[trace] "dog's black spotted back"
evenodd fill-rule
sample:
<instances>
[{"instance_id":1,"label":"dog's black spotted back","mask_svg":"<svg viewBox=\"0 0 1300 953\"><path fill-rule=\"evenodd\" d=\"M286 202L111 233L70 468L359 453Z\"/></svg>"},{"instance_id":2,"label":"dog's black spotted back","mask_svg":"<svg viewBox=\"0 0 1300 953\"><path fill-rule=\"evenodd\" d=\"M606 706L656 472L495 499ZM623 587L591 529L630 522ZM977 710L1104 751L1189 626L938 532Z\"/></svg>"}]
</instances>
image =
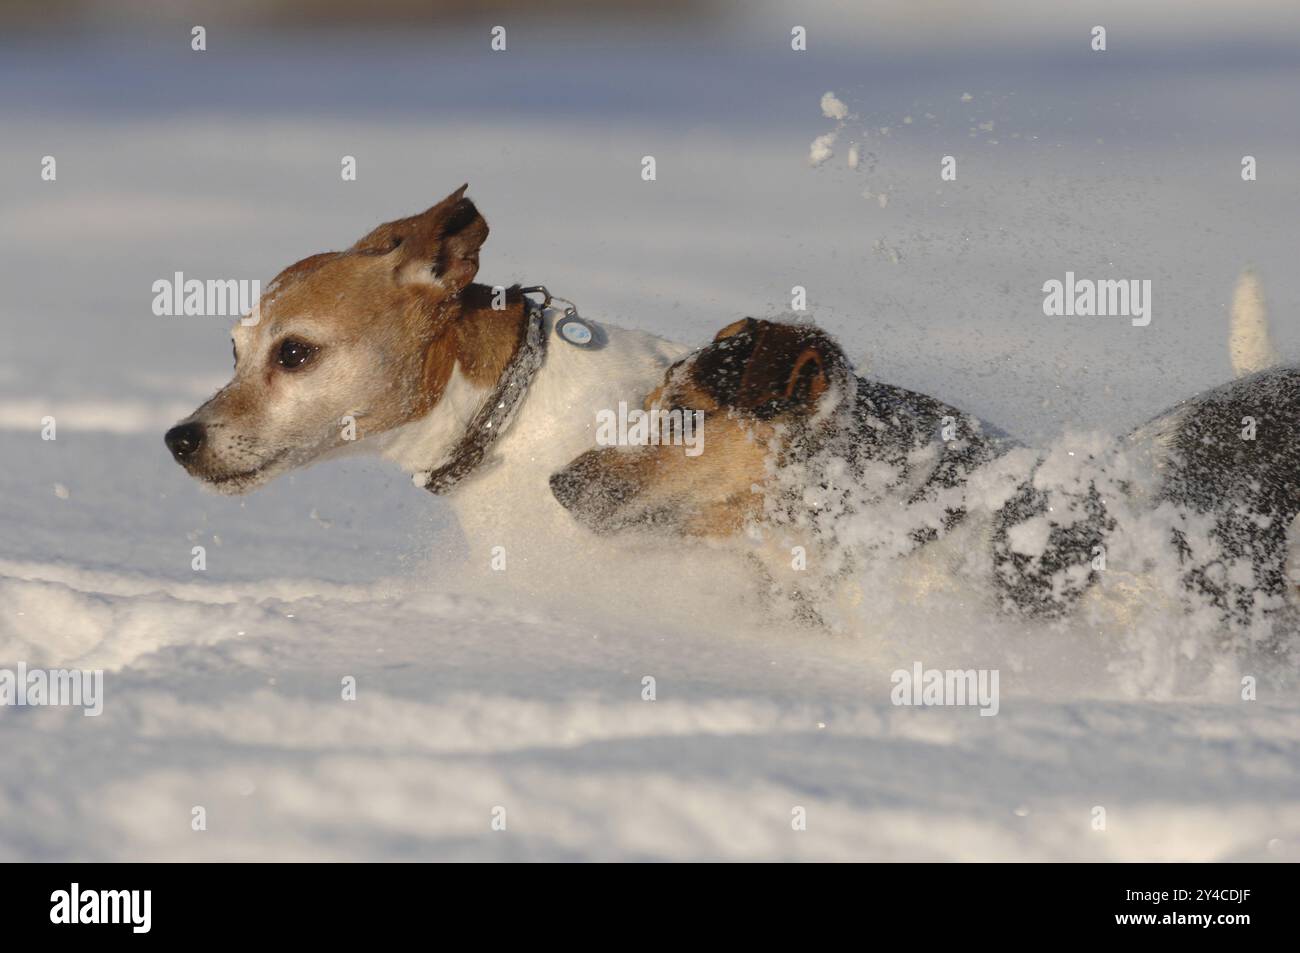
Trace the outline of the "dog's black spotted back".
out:
<instances>
[{"instance_id":1,"label":"dog's black spotted back","mask_svg":"<svg viewBox=\"0 0 1300 953\"><path fill-rule=\"evenodd\" d=\"M1184 580L1188 587L1217 607L1229 621L1247 626L1262 608L1269 611L1278 608L1289 585L1286 575L1287 531L1300 509L1300 367L1271 369L1227 384L1174 408L1169 414L1178 421L1170 438L1159 497L1195 513L1213 516L1210 547L1198 547L1197 542L1175 529L1173 543L1178 547L1186 569ZM1243 561L1251 568L1249 580L1231 570Z\"/></svg>"},{"instance_id":2,"label":"dog's black spotted back","mask_svg":"<svg viewBox=\"0 0 1300 953\"><path fill-rule=\"evenodd\" d=\"M1288 609L1287 532L1300 510L1300 368L1274 368L1230 383L1174 406L1129 436L1129 450L1153 454L1158 481L1152 501L1172 503L1184 524L1171 530L1171 543L1183 568L1182 585L1189 600L1213 606L1228 625L1245 626ZM1080 491L1035 489L1031 476L995 516L992 538L995 584L1003 606L1044 618L1065 614L1100 576L1091 563L1117 525L1093 481ZM1041 553L1018 553L1010 540L1013 530L1027 521L1047 517L1049 532ZM1192 529L1188 516L1209 517L1209 536Z\"/></svg>"}]
</instances>

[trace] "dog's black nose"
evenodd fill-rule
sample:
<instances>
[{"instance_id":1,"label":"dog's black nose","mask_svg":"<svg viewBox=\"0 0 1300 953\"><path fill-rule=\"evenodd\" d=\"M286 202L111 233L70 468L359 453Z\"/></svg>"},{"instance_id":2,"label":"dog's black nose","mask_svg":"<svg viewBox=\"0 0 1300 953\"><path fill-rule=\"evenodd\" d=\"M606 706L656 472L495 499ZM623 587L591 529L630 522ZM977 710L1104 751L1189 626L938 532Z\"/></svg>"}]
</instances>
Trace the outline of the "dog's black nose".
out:
<instances>
[{"instance_id":1,"label":"dog's black nose","mask_svg":"<svg viewBox=\"0 0 1300 953\"><path fill-rule=\"evenodd\" d=\"M549 484L553 494L559 503L568 509L572 509L578 501L582 493L583 483L581 479L570 470L562 470L553 474L549 479Z\"/></svg>"},{"instance_id":2,"label":"dog's black nose","mask_svg":"<svg viewBox=\"0 0 1300 953\"><path fill-rule=\"evenodd\" d=\"M205 435L205 428L203 424L191 422L172 427L164 436L165 443L175 459L179 462L183 462L201 448Z\"/></svg>"}]
</instances>

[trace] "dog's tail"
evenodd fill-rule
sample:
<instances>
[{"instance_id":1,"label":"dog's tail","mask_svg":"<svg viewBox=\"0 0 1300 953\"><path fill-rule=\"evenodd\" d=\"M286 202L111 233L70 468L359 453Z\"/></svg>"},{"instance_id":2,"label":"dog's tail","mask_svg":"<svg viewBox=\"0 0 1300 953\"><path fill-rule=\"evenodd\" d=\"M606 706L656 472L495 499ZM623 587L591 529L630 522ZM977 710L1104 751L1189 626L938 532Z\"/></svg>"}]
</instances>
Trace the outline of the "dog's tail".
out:
<instances>
[{"instance_id":1,"label":"dog's tail","mask_svg":"<svg viewBox=\"0 0 1300 953\"><path fill-rule=\"evenodd\" d=\"M1279 364L1281 359L1270 333L1266 309L1258 279L1254 271L1247 267L1240 275L1234 293L1231 311L1229 346L1232 364L1235 376L1242 377ZM1300 590L1300 516L1296 516L1287 528L1284 571L1287 584Z\"/></svg>"},{"instance_id":2,"label":"dog's tail","mask_svg":"<svg viewBox=\"0 0 1300 953\"><path fill-rule=\"evenodd\" d=\"M1241 377L1277 365L1281 360L1271 335L1265 306L1258 279L1253 270L1246 268L1239 277L1232 302L1229 347L1234 375Z\"/></svg>"}]
</instances>

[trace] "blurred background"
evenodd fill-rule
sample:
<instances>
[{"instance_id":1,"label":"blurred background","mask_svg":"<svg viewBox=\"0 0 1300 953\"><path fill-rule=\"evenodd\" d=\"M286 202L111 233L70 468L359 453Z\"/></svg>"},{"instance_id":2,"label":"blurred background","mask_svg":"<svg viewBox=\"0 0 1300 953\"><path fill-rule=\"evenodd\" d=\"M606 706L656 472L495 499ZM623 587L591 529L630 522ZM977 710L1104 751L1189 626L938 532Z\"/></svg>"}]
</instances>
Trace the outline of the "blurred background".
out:
<instances>
[{"instance_id":1,"label":"blurred background","mask_svg":"<svg viewBox=\"0 0 1300 953\"><path fill-rule=\"evenodd\" d=\"M378 222L420 211L465 181L492 227L479 278L489 283L545 283L593 317L700 343L738 316L788 313L793 285L807 287L809 317L832 330L865 372L948 399L1030 441L1049 440L1068 428L1123 430L1229 374L1225 323L1234 280L1245 265L1257 268L1284 353L1299 351L1300 272L1295 267L1300 174L1294 94L1300 80L1300 6L1292 2L1098 2L1065 6L1032 2L557 2L25 2L0 5L0 284L0 453L30 455L29 435L49 413L82 449L61 442L3 487L18 527L5 542L12 555L71 546L92 562L165 571L144 530L172 533L178 507L190 533L252 533L267 526L323 548L317 564L344 577L392 571L402 556L368 545L401 530L423 540L443 511L405 490L405 478L376 463L345 461L296 475L245 501L202 496L167 458L159 436L228 377L228 320L154 316L152 282L172 276L262 279L309 253L346 246ZM1044 318L1041 283L1065 274L1153 280L1153 322L1140 330L1121 318ZM339 520L358 528L334 563L318 527ZM48 490L88 465L104 471L62 500ZM116 512L140 532L106 532L101 513ZM1241 156L1257 156L1259 181L1241 181ZM941 156L957 158L957 181L939 181ZM813 140L830 135L830 157L810 162ZM1107 28L1107 51L1090 49L1094 25ZM356 157L357 181L340 178L342 156ZM41 180L43 156L57 158L57 181ZM656 157L657 181L640 179L644 155ZM829 91L844 108L829 117L820 105ZM505 27L506 51L491 49L493 27ZM794 27L806 29L807 50L790 48ZM206 51L191 49L193 27L205 28ZM236 572L263 572L254 554Z\"/></svg>"}]
</instances>

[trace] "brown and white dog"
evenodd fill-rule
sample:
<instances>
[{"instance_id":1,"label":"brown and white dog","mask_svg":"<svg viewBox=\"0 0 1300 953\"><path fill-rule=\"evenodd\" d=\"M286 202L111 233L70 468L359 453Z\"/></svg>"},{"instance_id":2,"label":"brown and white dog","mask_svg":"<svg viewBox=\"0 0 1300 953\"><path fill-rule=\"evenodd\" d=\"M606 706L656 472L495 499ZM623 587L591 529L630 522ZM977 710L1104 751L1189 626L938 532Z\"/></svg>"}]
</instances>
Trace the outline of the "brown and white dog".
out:
<instances>
[{"instance_id":1,"label":"brown and white dog","mask_svg":"<svg viewBox=\"0 0 1300 953\"><path fill-rule=\"evenodd\" d=\"M532 309L519 287L491 287L474 283L489 226L461 188L421 214L380 225L344 251L315 254L284 269L267 288L254 315L234 326L235 372L229 384L166 434L167 447L190 475L218 493L247 493L287 471L348 451L372 449L406 469L418 484L448 496L473 547L501 544L508 527L526 517L539 535L573 528L573 522L550 494L548 475L594 443L595 415L630 394L647 391L684 348L648 334L585 322L591 340L578 347L556 332L559 311Z\"/></svg>"}]
</instances>

